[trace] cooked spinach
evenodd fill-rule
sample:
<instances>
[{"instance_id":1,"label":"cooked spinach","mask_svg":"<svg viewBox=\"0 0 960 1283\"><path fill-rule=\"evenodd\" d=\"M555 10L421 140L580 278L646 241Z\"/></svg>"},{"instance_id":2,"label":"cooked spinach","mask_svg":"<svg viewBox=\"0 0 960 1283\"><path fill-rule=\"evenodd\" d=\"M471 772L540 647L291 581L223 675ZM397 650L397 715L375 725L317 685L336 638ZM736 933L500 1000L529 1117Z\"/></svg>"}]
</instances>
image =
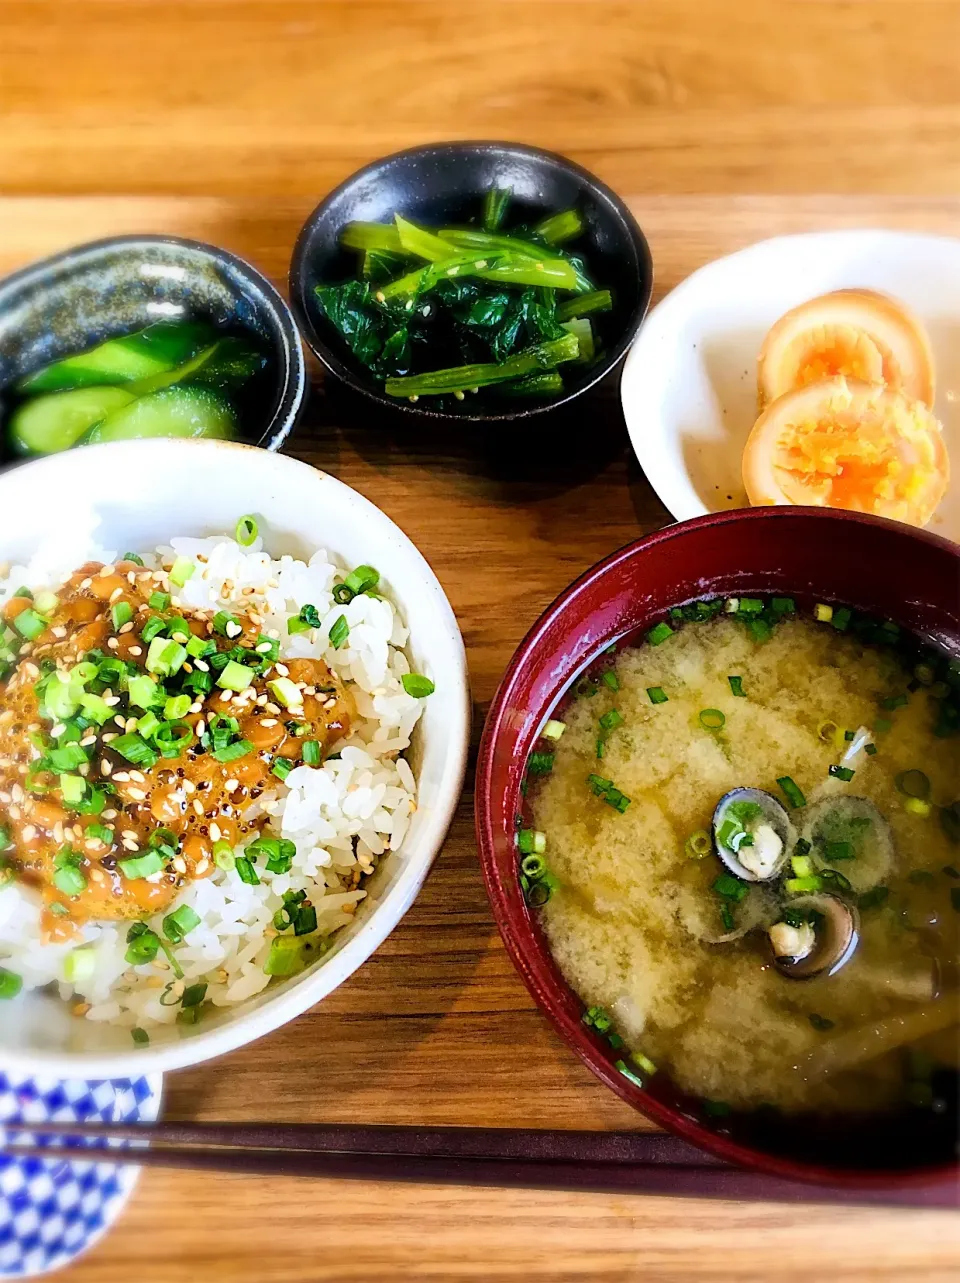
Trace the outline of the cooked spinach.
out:
<instances>
[{"instance_id":1,"label":"cooked spinach","mask_svg":"<svg viewBox=\"0 0 960 1283\"><path fill-rule=\"evenodd\" d=\"M590 316L613 307L610 291L596 287L582 261L557 247L584 232L583 218L578 210L558 211L530 229L520 226L502 232L510 193L492 188L478 211L478 227L422 228L397 213L393 224L353 223L343 229L341 244L359 254L357 278L315 287L319 308L355 357L397 398L464 396L485 386L531 398L556 396L564 387L559 364L594 361L598 345Z\"/></svg>"}]
</instances>

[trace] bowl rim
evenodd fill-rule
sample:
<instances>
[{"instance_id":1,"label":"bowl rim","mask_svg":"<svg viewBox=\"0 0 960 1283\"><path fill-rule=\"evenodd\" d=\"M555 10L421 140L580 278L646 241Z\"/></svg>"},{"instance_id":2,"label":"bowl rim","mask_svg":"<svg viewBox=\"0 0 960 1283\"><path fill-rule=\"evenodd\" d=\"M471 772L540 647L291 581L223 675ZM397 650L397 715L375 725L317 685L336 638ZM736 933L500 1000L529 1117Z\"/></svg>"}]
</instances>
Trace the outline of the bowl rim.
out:
<instances>
[{"instance_id":1,"label":"bowl rim","mask_svg":"<svg viewBox=\"0 0 960 1283\"><path fill-rule=\"evenodd\" d=\"M162 233L128 233L79 243L27 264L0 278L0 307L11 292L38 286L48 272L55 268L76 266L116 247L143 245L171 245L200 254L214 261L226 263L241 277L261 293L274 318L283 356L282 369L277 378L278 397L277 408L255 442L240 442L271 451L277 451L294 428L305 406L307 388L306 369L300 333L289 305L271 281L250 262L230 250L198 239Z\"/></svg>"},{"instance_id":2,"label":"bowl rim","mask_svg":"<svg viewBox=\"0 0 960 1283\"><path fill-rule=\"evenodd\" d=\"M610 186L580 164L554 151L511 141L462 139L418 145L381 156L348 175L318 203L304 221L293 246L288 277L288 291L292 309L306 343L325 369L352 389L383 408L407 415L449 424L503 423L541 415L573 402L622 364L649 310L654 281L653 261L648 240L628 205ZM394 161L454 153L500 154L545 162L578 178L626 229L638 257L641 297L622 335L590 373L583 385L547 402L489 414L453 413L388 397L382 391L361 379L326 341L316 325L306 296L307 252L310 239L336 200L360 181L376 176L383 167Z\"/></svg>"},{"instance_id":3,"label":"bowl rim","mask_svg":"<svg viewBox=\"0 0 960 1283\"><path fill-rule=\"evenodd\" d=\"M320 487L342 491L367 527L380 528L386 540L399 546L410 559L410 572L427 585L445 625L457 695L451 706L453 715L449 750L439 794L419 834L417 854L400 852L406 860L396 880L352 938L297 985L277 989L275 996L248 1012L238 1003L235 1016L221 1027L200 1032L174 1043L149 1045L116 1052L0 1049L0 1067L35 1073L56 1073L59 1077L122 1078L200 1064L259 1039L306 1012L335 990L369 959L406 914L417 897L443 845L461 798L469 751L472 708L466 654L459 625L442 585L415 543L386 513L355 489L326 472L285 454L265 455L261 448L244 443L218 440L157 439L99 444L83 448L91 459L106 451L136 455L173 449L221 454L226 451L259 456L253 467L269 467L281 474L307 474ZM69 451L26 462L21 468L0 476L0 483L21 485L25 474L65 459Z\"/></svg>"},{"instance_id":4,"label":"bowl rim","mask_svg":"<svg viewBox=\"0 0 960 1283\"><path fill-rule=\"evenodd\" d=\"M528 631L511 658L489 708L480 739L475 779L475 830L482 875L493 915L509 956L535 1002L564 1042L605 1085L623 1100L667 1130L730 1163L789 1180L853 1189L926 1187L960 1175L960 1160L921 1168L889 1169L835 1168L774 1155L723 1136L629 1082L600 1052L579 1019L571 1019L561 1003L559 987L530 946L532 931L528 914L513 914L493 849L497 827L492 798L495 747L509 718L508 704L520 674L534 663L541 638L575 599L614 569L650 548L670 542L692 529L714 528L731 523L780 520L802 513L812 519L853 523L909 533L921 542L954 555L960 571L960 547L941 536L881 517L844 510L782 506L739 509L707 514L666 526L630 542L584 571L548 605Z\"/></svg>"}]
</instances>

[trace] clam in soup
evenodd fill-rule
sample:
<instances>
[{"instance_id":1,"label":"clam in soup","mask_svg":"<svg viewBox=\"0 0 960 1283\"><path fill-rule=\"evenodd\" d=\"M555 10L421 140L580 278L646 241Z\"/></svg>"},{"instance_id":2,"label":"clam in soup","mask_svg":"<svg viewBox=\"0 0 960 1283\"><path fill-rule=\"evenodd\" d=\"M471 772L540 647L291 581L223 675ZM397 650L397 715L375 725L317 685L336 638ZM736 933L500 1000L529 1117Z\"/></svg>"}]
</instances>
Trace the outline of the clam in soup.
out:
<instances>
[{"instance_id":1,"label":"clam in soup","mask_svg":"<svg viewBox=\"0 0 960 1283\"><path fill-rule=\"evenodd\" d=\"M958 1057L958 938L960 934L960 664L899 630L840 606L801 611L791 598L701 601L675 610L636 644L605 655L576 685L531 755L525 816L519 834L521 881L563 975L587 1006L585 1020L618 1049L620 1071L643 1085L667 1077L709 1117L773 1107L779 1116L923 1112L927 1125L955 1110Z\"/></svg>"}]
</instances>

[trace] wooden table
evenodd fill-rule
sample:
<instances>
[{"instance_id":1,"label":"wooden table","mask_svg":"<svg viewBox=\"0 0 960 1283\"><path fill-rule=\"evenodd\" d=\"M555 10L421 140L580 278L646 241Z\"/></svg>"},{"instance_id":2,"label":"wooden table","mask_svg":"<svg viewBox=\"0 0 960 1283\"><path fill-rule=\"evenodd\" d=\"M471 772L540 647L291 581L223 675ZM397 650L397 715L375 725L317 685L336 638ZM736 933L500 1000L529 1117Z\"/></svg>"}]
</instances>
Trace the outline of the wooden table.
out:
<instances>
[{"instance_id":1,"label":"wooden table","mask_svg":"<svg viewBox=\"0 0 960 1283\"><path fill-rule=\"evenodd\" d=\"M216 241L248 257L281 283L297 226L324 190L367 158L431 137L508 136L559 148L590 165L627 196L652 241L659 295L711 257L778 231L868 224L956 232L960 204L960 86L955 75L960 6L947 0L774 4L749 0L467 4L197 0L86 0L82 5L0 0L0 273L73 242L122 231L169 231ZM85 1283L191 1283L199 1277L241 1283L521 1280L537 1283L659 1281L955 1280L960 1253L960 1217L943 1213L723 1204L665 1199L197 1176L148 1172L116 1230L63 1278ZM375 957L321 1006L274 1035L223 1060L167 1078L170 1117L638 1128L647 1124L603 1088L558 1043L507 962L483 892L474 849L470 787L422 897ZM462 623L476 703L475 739L499 676L526 627L571 578L610 550L668 520L628 450L613 383L556 421L515 436L396 431L334 387L318 387L290 450L366 493L405 529L432 563Z\"/></svg>"}]
</instances>

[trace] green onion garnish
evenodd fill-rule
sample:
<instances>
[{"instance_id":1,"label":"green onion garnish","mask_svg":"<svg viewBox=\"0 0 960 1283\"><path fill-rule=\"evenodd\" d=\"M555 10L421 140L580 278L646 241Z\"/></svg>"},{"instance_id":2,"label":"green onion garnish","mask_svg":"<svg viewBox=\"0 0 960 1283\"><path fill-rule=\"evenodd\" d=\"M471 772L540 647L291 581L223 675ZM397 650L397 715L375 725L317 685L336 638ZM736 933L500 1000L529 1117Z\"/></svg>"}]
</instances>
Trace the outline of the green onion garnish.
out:
<instances>
[{"instance_id":1,"label":"green onion garnish","mask_svg":"<svg viewBox=\"0 0 960 1283\"><path fill-rule=\"evenodd\" d=\"M528 760L528 773L531 775L540 775L549 773L553 770L555 759L555 754L551 752L533 751Z\"/></svg>"},{"instance_id":2,"label":"green onion garnish","mask_svg":"<svg viewBox=\"0 0 960 1283\"><path fill-rule=\"evenodd\" d=\"M129 732L110 742L110 748L135 766L150 768L156 764L158 756L154 750L140 735L133 732Z\"/></svg>"},{"instance_id":3,"label":"green onion garnish","mask_svg":"<svg viewBox=\"0 0 960 1283\"><path fill-rule=\"evenodd\" d=\"M864 745L864 750L867 754L871 756L877 754L877 746L873 743L868 743Z\"/></svg>"},{"instance_id":4,"label":"green onion garnish","mask_svg":"<svg viewBox=\"0 0 960 1283\"><path fill-rule=\"evenodd\" d=\"M148 599L148 606L152 609L158 611L164 611L170 606L170 594L158 590L154 590L150 595Z\"/></svg>"},{"instance_id":5,"label":"green onion garnish","mask_svg":"<svg viewBox=\"0 0 960 1283\"><path fill-rule=\"evenodd\" d=\"M762 613L764 604L762 599L745 597L738 600L737 614L750 616Z\"/></svg>"},{"instance_id":6,"label":"green onion garnish","mask_svg":"<svg viewBox=\"0 0 960 1283\"><path fill-rule=\"evenodd\" d=\"M213 858L216 866L226 871L230 871L234 868L236 863L232 845L226 839L220 839L214 842L213 849Z\"/></svg>"},{"instance_id":7,"label":"green onion garnish","mask_svg":"<svg viewBox=\"0 0 960 1283\"><path fill-rule=\"evenodd\" d=\"M519 851L523 854L542 854L546 848L546 836L542 831L522 829L517 833L517 843Z\"/></svg>"},{"instance_id":8,"label":"green onion garnish","mask_svg":"<svg viewBox=\"0 0 960 1283\"><path fill-rule=\"evenodd\" d=\"M189 905L181 905L178 909L163 919L163 932L172 943L180 943L188 933L200 925L201 919Z\"/></svg>"},{"instance_id":9,"label":"green onion garnish","mask_svg":"<svg viewBox=\"0 0 960 1283\"><path fill-rule=\"evenodd\" d=\"M710 731L718 731L724 727L726 719L724 713L720 710L714 708L701 710L699 714L699 720L702 727Z\"/></svg>"},{"instance_id":10,"label":"green onion garnish","mask_svg":"<svg viewBox=\"0 0 960 1283\"><path fill-rule=\"evenodd\" d=\"M251 860L245 856L236 856L235 861L235 867L240 880L249 885L259 885L260 881L255 868Z\"/></svg>"},{"instance_id":11,"label":"green onion garnish","mask_svg":"<svg viewBox=\"0 0 960 1283\"><path fill-rule=\"evenodd\" d=\"M258 524L252 514L246 514L237 521L235 532L235 538L237 543L244 547L250 547L254 542L259 534Z\"/></svg>"},{"instance_id":12,"label":"green onion garnish","mask_svg":"<svg viewBox=\"0 0 960 1283\"><path fill-rule=\"evenodd\" d=\"M561 738L566 728L566 724L562 721L551 719L547 721L541 733L542 737L555 742Z\"/></svg>"},{"instance_id":13,"label":"green onion garnish","mask_svg":"<svg viewBox=\"0 0 960 1283\"><path fill-rule=\"evenodd\" d=\"M746 693L743 689L741 676L733 675L729 675L728 680L733 696L738 697L746 697Z\"/></svg>"},{"instance_id":14,"label":"green onion garnish","mask_svg":"<svg viewBox=\"0 0 960 1283\"><path fill-rule=\"evenodd\" d=\"M916 769L912 769L899 773L896 777L895 781L897 789L908 797L925 800L929 799L931 788L930 781L926 774Z\"/></svg>"},{"instance_id":15,"label":"green onion garnish","mask_svg":"<svg viewBox=\"0 0 960 1283\"><path fill-rule=\"evenodd\" d=\"M614 692L620 691L620 683L616 672L609 668L602 673L601 680L608 688Z\"/></svg>"},{"instance_id":16,"label":"green onion garnish","mask_svg":"<svg viewBox=\"0 0 960 1283\"><path fill-rule=\"evenodd\" d=\"M652 705L659 705L668 702L668 697L661 686L657 686L646 688L646 692Z\"/></svg>"},{"instance_id":17,"label":"green onion garnish","mask_svg":"<svg viewBox=\"0 0 960 1283\"><path fill-rule=\"evenodd\" d=\"M88 885L87 879L81 871L73 864L64 864L63 866L55 869L53 876L54 887L62 893L69 896L78 895L84 891Z\"/></svg>"},{"instance_id":18,"label":"green onion garnish","mask_svg":"<svg viewBox=\"0 0 960 1283\"><path fill-rule=\"evenodd\" d=\"M624 719L617 709L612 709L600 717L599 722L604 731L611 731L623 724Z\"/></svg>"},{"instance_id":19,"label":"green onion garnish","mask_svg":"<svg viewBox=\"0 0 960 1283\"><path fill-rule=\"evenodd\" d=\"M824 844L825 858L830 862L849 860L855 858L855 853L851 843L843 841L829 841Z\"/></svg>"},{"instance_id":20,"label":"green onion garnish","mask_svg":"<svg viewBox=\"0 0 960 1283\"><path fill-rule=\"evenodd\" d=\"M246 739L240 739L214 749L212 756L221 763L231 762L245 756L254 750L254 745Z\"/></svg>"},{"instance_id":21,"label":"green onion garnish","mask_svg":"<svg viewBox=\"0 0 960 1283\"><path fill-rule=\"evenodd\" d=\"M31 608L27 608L19 613L12 622L15 630L27 641L34 641L45 631L48 625L48 621Z\"/></svg>"},{"instance_id":22,"label":"green onion garnish","mask_svg":"<svg viewBox=\"0 0 960 1283\"><path fill-rule=\"evenodd\" d=\"M769 639L772 634L772 629L770 624L763 618L749 618L747 621L747 630L754 641L759 642L763 642Z\"/></svg>"},{"instance_id":23,"label":"green onion garnish","mask_svg":"<svg viewBox=\"0 0 960 1283\"><path fill-rule=\"evenodd\" d=\"M425 698L435 692L435 683L427 677L413 673L408 673L401 676L401 683L405 692L412 697L420 699ZM339 644L334 642L333 629L331 629L330 638L335 647Z\"/></svg>"},{"instance_id":24,"label":"green onion garnish","mask_svg":"<svg viewBox=\"0 0 960 1283\"><path fill-rule=\"evenodd\" d=\"M784 882L784 886L787 892L791 894L801 894L819 891L822 887L822 882L820 876L808 876L788 879Z\"/></svg>"},{"instance_id":25,"label":"green onion garnish","mask_svg":"<svg viewBox=\"0 0 960 1283\"><path fill-rule=\"evenodd\" d=\"M315 766L319 764L321 759L321 747L319 742L314 740L307 740L303 742L301 747L303 762L308 765Z\"/></svg>"},{"instance_id":26,"label":"green onion garnish","mask_svg":"<svg viewBox=\"0 0 960 1283\"><path fill-rule=\"evenodd\" d=\"M83 798L86 790L86 783L80 775L62 774L58 778L64 805L69 808L75 808Z\"/></svg>"},{"instance_id":27,"label":"green onion garnish","mask_svg":"<svg viewBox=\"0 0 960 1283\"><path fill-rule=\"evenodd\" d=\"M283 977L295 974L304 967L304 949L303 942L295 937L285 936L277 936L272 940L269 954L263 968L265 975Z\"/></svg>"},{"instance_id":28,"label":"green onion garnish","mask_svg":"<svg viewBox=\"0 0 960 1283\"><path fill-rule=\"evenodd\" d=\"M729 873L723 873L712 883L712 890L723 898L737 903L744 899L750 891L748 885Z\"/></svg>"},{"instance_id":29,"label":"green onion garnish","mask_svg":"<svg viewBox=\"0 0 960 1283\"><path fill-rule=\"evenodd\" d=\"M685 842L685 852L689 857L698 859L703 858L709 854L712 848L712 843L709 833L702 828L688 836Z\"/></svg>"},{"instance_id":30,"label":"green onion garnish","mask_svg":"<svg viewBox=\"0 0 960 1283\"><path fill-rule=\"evenodd\" d=\"M111 606L111 617L114 631L118 631L121 627L132 619L133 611L131 604L127 601L119 600Z\"/></svg>"},{"instance_id":31,"label":"green onion garnish","mask_svg":"<svg viewBox=\"0 0 960 1283\"><path fill-rule=\"evenodd\" d=\"M525 856L520 865L522 873L528 878L536 880L542 877L547 871L547 866L545 861L541 855L536 853L532 853Z\"/></svg>"},{"instance_id":32,"label":"green onion garnish","mask_svg":"<svg viewBox=\"0 0 960 1283\"><path fill-rule=\"evenodd\" d=\"M347 575L344 581L345 586L349 589L352 595L358 595L370 591L378 585L380 578L380 574L374 567L367 565L362 565L355 568L351 573Z\"/></svg>"},{"instance_id":33,"label":"green onion garnish","mask_svg":"<svg viewBox=\"0 0 960 1283\"><path fill-rule=\"evenodd\" d=\"M194 575L196 568L195 563L188 558L179 555L175 560L169 572L169 576L171 583L178 587L182 587Z\"/></svg>"},{"instance_id":34,"label":"green onion garnish","mask_svg":"<svg viewBox=\"0 0 960 1283\"><path fill-rule=\"evenodd\" d=\"M237 662L233 660L229 660L221 672L216 683L220 688L237 692L243 691L253 684L254 672L249 666Z\"/></svg>"},{"instance_id":35,"label":"green onion garnish","mask_svg":"<svg viewBox=\"0 0 960 1283\"><path fill-rule=\"evenodd\" d=\"M288 759L281 757L275 759L271 769L271 774L282 781L286 780L287 777L294 768L293 763Z\"/></svg>"},{"instance_id":36,"label":"green onion garnish","mask_svg":"<svg viewBox=\"0 0 960 1283\"><path fill-rule=\"evenodd\" d=\"M145 643L150 644L156 638L164 632L165 626L165 622L160 616L153 616L147 620L141 632L141 638Z\"/></svg>"},{"instance_id":37,"label":"green onion garnish","mask_svg":"<svg viewBox=\"0 0 960 1283\"><path fill-rule=\"evenodd\" d=\"M828 775L844 782L849 782L854 777L855 773L853 769L839 765L831 765L828 769Z\"/></svg>"},{"instance_id":38,"label":"green onion garnish","mask_svg":"<svg viewBox=\"0 0 960 1283\"><path fill-rule=\"evenodd\" d=\"M777 783L783 792L789 804L793 808L798 808L806 806L806 800L804 795L789 775L777 778Z\"/></svg>"},{"instance_id":39,"label":"green onion garnish","mask_svg":"<svg viewBox=\"0 0 960 1283\"><path fill-rule=\"evenodd\" d=\"M334 622L329 631L329 639L331 646L335 649L339 649L346 640L349 634L349 625L344 615L340 615ZM408 673L407 677L414 676ZM406 682L404 686L406 690Z\"/></svg>"},{"instance_id":40,"label":"green onion garnish","mask_svg":"<svg viewBox=\"0 0 960 1283\"><path fill-rule=\"evenodd\" d=\"M170 721L176 721L184 717L189 711L191 704L191 698L186 695L176 695L166 699L163 710L164 718Z\"/></svg>"},{"instance_id":41,"label":"green onion garnish","mask_svg":"<svg viewBox=\"0 0 960 1283\"><path fill-rule=\"evenodd\" d=\"M142 557L138 554L132 551L128 551L122 554L121 561L132 563L143 567L144 563Z\"/></svg>"},{"instance_id":42,"label":"green onion garnish","mask_svg":"<svg viewBox=\"0 0 960 1283\"><path fill-rule=\"evenodd\" d=\"M240 620L235 616L225 611L219 611L213 617L212 624L214 631L223 636L230 636L227 630L228 625L234 625L239 631L241 628ZM239 635L235 631L234 636Z\"/></svg>"},{"instance_id":43,"label":"green onion garnish","mask_svg":"<svg viewBox=\"0 0 960 1283\"><path fill-rule=\"evenodd\" d=\"M661 644L665 641L672 635L674 631L666 622L662 621L646 634L646 640L652 645L656 646Z\"/></svg>"},{"instance_id":44,"label":"green onion garnish","mask_svg":"<svg viewBox=\"0 0 960 1283\"><path fill-rule=\"evenodd\" d=\"M4 967L0 967L0 1000L14 999L21 991L23 985L22 976Z\"/></svg>"},{"instance_id":45,"label":"green onion garnish","mask_svg":"<svg viewBox=\"0 0 960 1283\"><path fill-rule=\"evenodd\" d=\"M772 610L778 614L782 614L795 613L796 607L795 600L790 597L773 597L770 603Z\"/></svg>"},{"instance_id":46,"label":"green onion garnish","mask_svg":"<svg viewBox=\"0 0 960 1283\"><path fill-rule=\"evenodd\" d=\"M137 856L118 860L117 863L123 874L129 880L134 880L146 878L162 871L164 867L164 860L157 850L150 850Z\"/></svg>"},{"instance_id":47,"label":"green onion garnish","mask_svg":"<svg viewBox=\"0 0 960 1283\"><path fill-rule=\"evenodd\" d=\"M171 676L178 672L188 657L185 647L178 642L157 635L150 642L145 665L147 671L163 678Z\"/></svg>"},{"instance_id":48,"label":"green onion garnish","mask_svg":"<svg viewBox=\"0 0 960 1283\"><path fill-rule=\"evenodd\" d=\"M131 1031L131 1036L134 1043L138 1045L148 1045L150 1041L150 1037L146 1030L139 1027L134 1027Z\"/></svg>"}]
</instances>

